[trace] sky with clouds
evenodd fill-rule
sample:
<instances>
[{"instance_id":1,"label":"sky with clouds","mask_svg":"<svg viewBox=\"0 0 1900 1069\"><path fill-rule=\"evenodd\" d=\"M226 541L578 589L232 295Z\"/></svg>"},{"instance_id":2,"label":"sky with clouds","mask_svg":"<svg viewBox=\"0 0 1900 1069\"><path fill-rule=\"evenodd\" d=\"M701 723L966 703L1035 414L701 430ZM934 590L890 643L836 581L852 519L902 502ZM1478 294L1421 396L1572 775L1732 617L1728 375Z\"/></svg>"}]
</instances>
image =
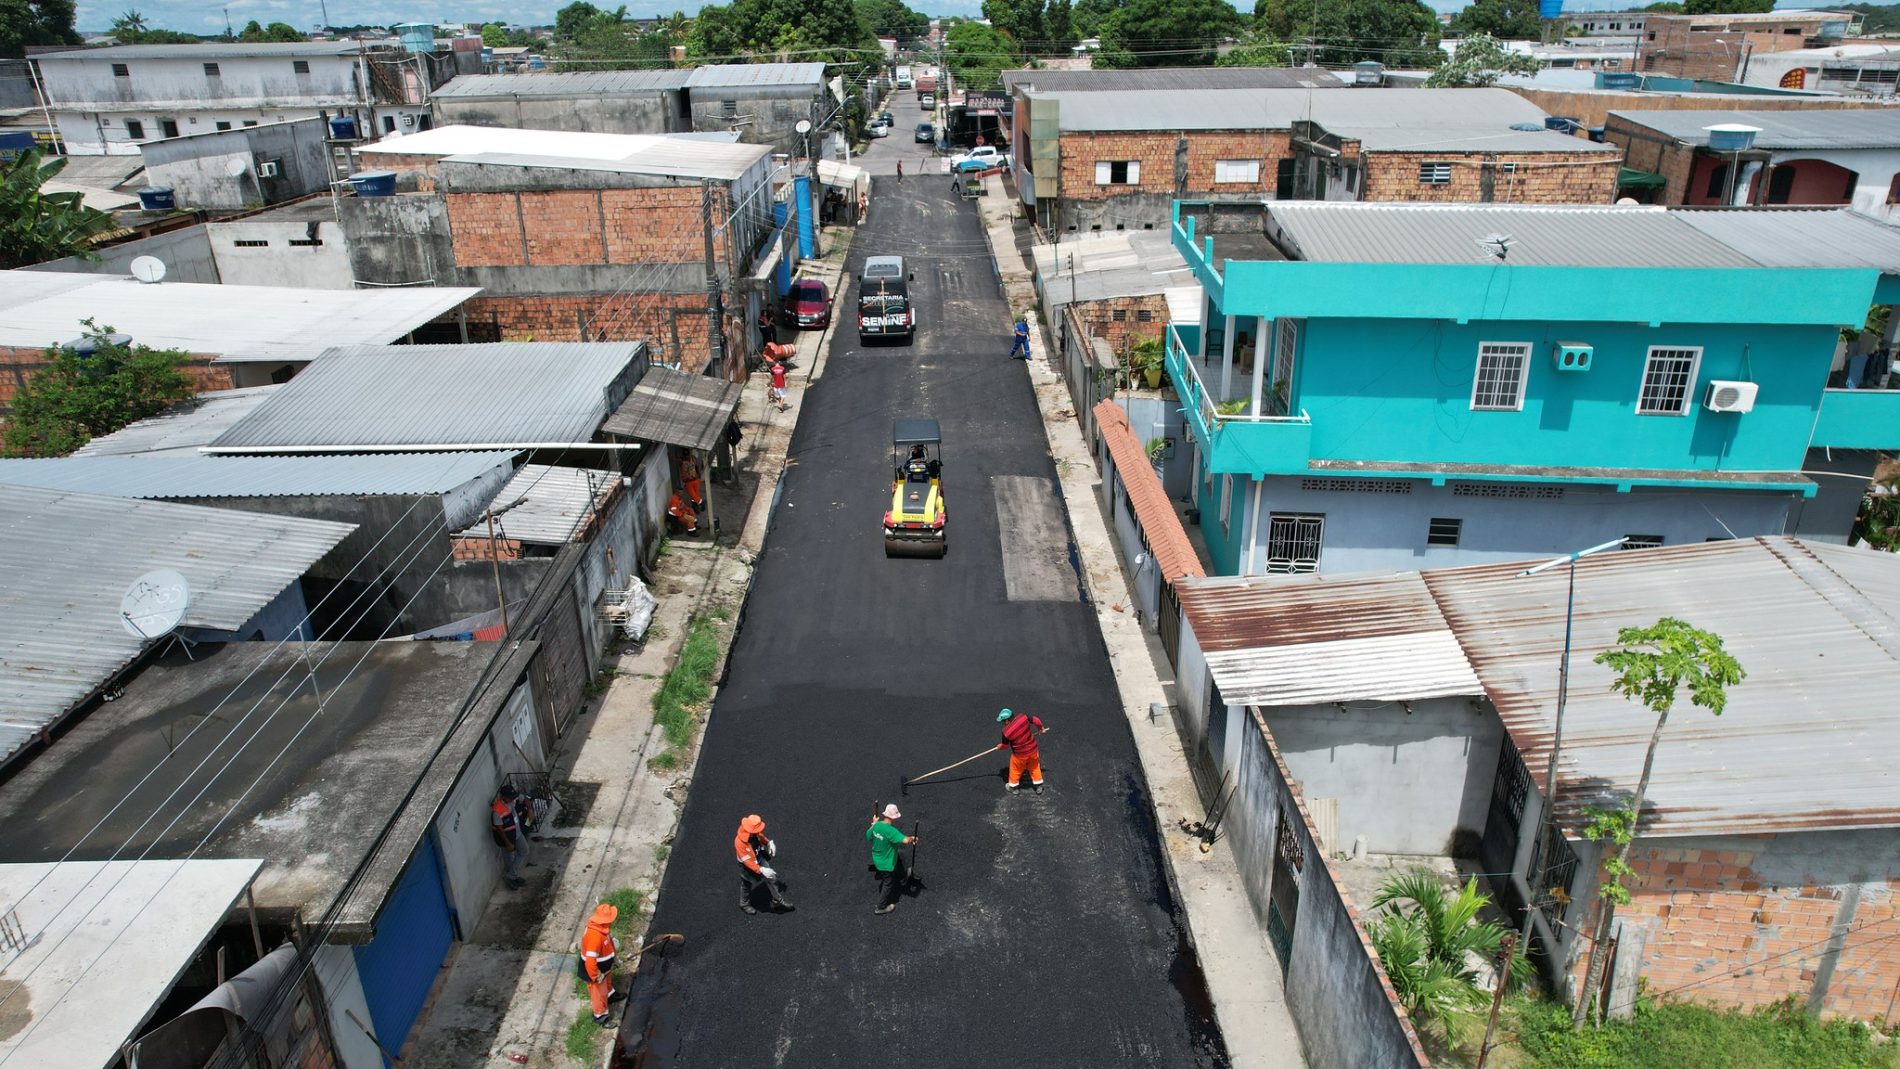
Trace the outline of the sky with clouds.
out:
<instances>
[{"instance_id":1,"label":"sky with clouds","mask_svg":"<svg viewBox=\"0 0 1900 1069\"><path fill-rule=\"evenodd\" d=\"M478 22L498 21L519 24L552 24L554 11L569 0L363 0L230 0L111 0L80 0L77 24L82 31L103 31L126 9L142 12L150 26L206 35L224 29L227 10L232 27L239 28L253 19L265 24L279 20L304 29L322 23L325 4L331 25L388 25L403 21ZM910 6L938 15L979 15L981 0L941 0L916 4ZM663 2L629 2L629 13L640 16L668 14L677 9L696 10L699 4L690 0ZM1572 10L1599 10L1640 5L1632 0L1567 0L1565 7ZM1441 12L1463 8L1465 0L1426 0ZM1781 3L1781 7L1822 6L1822 0L1805 3ZM1241 0L1239 7L1252 8L1251 0ZM608 6L605 0L593 0L597 6Z\"/></svg>"}]
</instances>

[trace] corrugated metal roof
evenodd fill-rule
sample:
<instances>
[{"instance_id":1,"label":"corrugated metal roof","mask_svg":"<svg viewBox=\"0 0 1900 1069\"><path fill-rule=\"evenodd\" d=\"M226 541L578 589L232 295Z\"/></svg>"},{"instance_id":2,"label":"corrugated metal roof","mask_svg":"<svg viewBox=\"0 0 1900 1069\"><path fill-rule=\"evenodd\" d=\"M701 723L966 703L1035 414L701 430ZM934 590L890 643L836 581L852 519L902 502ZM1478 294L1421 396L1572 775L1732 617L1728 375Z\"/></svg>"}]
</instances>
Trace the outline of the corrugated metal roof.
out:
<instances>
[{"instance_id":1,"label":"corrugated metal roof","mask_svg":"<svg viewBox=\"0 0 1900 1069\"><path fill-rule=\"evenodd\" d=\"M200 355L270 354L286 360L305 360L331 345L394 341L481 293L477 288L429 287L340 290L166 282L149 286L128 276L77 275L55 272L18 271L7 273L0 297L0 346L40 347L72 341L83 334L82 319L94 318L152 348L176 348Z\"/></svg>"},{"instance_id":2,"label":"corrugated metal roof","mask_svg":"<svg viewBox=\"0 0 1900 1069\"><path fill-rule=\"evenodd\" d=\"M251 412L281 386L275 385L202 393L169 409L162 414L138 421L110 434L92 439L72 453L74 457L143 454L196 454L199 447L210 444L219 435Z\"/></svg>"},{"instance_id":3,"label":"corrugated metal roof","mask_svg":"<svg viewBox=\"0 0 1900 1069\"><path fill-rule=\"evenodd\" d=\"M669 140L665 134L625 134L543 130L451 124L424 131L382 140L355 150L368 158L384 154L448 157L484 153L494 153L619 161L655 144Z\"/></svg>"},{"instance_id":4,"label":"corrugated metal roof","mask_svg":"<svg viewBox=\"0 0 1900 1069\"><path fill-rule=\"evenodd\" d=\"M621 476L612 471L528 464L522 466L495 497L492 505L495 537L540 545L559 545L578 540L586 531L589 516L605 505L618 490ZM461 536L486 538L488 529L486 518L457 533Z\"/></svg>"},{"instance_id":5,"label":"corrugated metal roof","mask_svg":"<svg viewBox=\"0 0 1900 1069\"><path fill-rule=\"evenodd\" d=\"M1508 89L1490 88L1423 89L1391 88L1316 94L1312 118L1330 134L1359 140L1363 148L1372 151L1401 151L1566 152L1584 154L1614 154L1623 151L1617 146L1599 143L1541 128L1547 113L1526 98ZM1531 131L1512 130L1512 125L1529 123L1540 127Z\"/></svg>"},{"instance_id":6,"label":"corrugated metal roof","mask_svg":"<svg viewBox=\"0 0 1900 1069\"><path fill-rule=\"evenodd\" d=\"M1608 113L1690 145L1707 146L1710 136L1705 127L1721 124L1741 124L1760 128L1753 145L1758 149L1879 149L1900 147L1900 111L1890 108L1861 109L1800 109L1785 111L1726 110L1615 110Z\"/></svg>"},{"instance_id":7,"label":"corrugated metal roof","mask_svg":"<svg viewBox=\"0 0 1900 1069\"><path fill-rule=\"evenodd\" d=\"M1048 300L1058 305L1114 297L1160 294L1167 289L1193 283L1193 276L1180 252L1163 232L1129 231L1091 234L1075 241L1033 246L1032 250L1041 288Z\"/></svg>"},{"instance_id":8,"label":"corrugated metal roof","mask_svg":"<svg viewBox=\"0 0 1900 1069\"><path fill-rule=\"evenodd\" d=\"M692 69L687 82L688 88L710 88L779 85L820 86L824 79L824 63L773 63L708 65Z\"/></svg>"},{"instance_id":9,"label":"corrugated metal roof","mask_svg":"<svg viewBox=\"0 0 1900 1069\"><path fill-rule=\"evenodd\" d=\"M0 483L138 499L226 498L299 496L443 494L511 465L513 452L467 452L439 454L284 456L208 456L200 454L160 456L84 456L38 459L0 459Z\"/></svg>"},{"instance_id":10,"label":"corrugated metal roof","mask_svg":"<svg viewBox=\"0 0 1900 1069\"><path fill-rule=\"evenodd\" d=\"M712 449L720 440L738 402L741 390L736 383L666 368L653 368L645 375L620 407L606 420L602 430L616 435L699 450Z\"/></svg>"},{"instance_id":11,"label":"corrugated metal roof","mask_svg":"<svg viewBox=\"0 0 1900 1069\"><path fill-rule=\"evenodd\" d=\"M162 45L118 45L34 54L34 61L113 61L169 59L193 61L223 58L286 58L349 55L368 50L358 41L253 43L207 41L202 43Z\"/></svg>"},{"instance_id":12,"label":"corrugated metal roof","mask_svg":"<svg viewBox=\"0 0 1900 1069\"><path fill-rule=\"evenodd\" d=\"M1654 717L1610 690L1611 672L1592 659L1615 644L1618 628L1651 624L1666 614L1717 632L1747 672L1719 719L1683 700L1674 710L1659 747L1645 814L1645 834L1745 833L1900 826L1900 779L1892 772L1892 756L1900 747L1900 716L1895 716L1894 680L1900 677L1900 557L1766 537L1594 556L1577 563L1575 635L1559 775L1559 814L1574 822L1585 805L1607 806L1635 787ZM1524 579L1515 564L1425 572L1422 576L1462 644L1528 767L1541 770L1548 761L1564 627L1565 579L1562 568Z\"/></svg>"},{"instance_id":13,"label":"corrugated metal roof","mask_svg":"<svg viewBox=\"0 0 1900 1069\"><path fill-rule=\"evenodd\" d=\"M1308 100L1348 90L1209 89L1192 91L1160 92L1148 90L1072 91L1030 91L1025 94L1030 101L1058 100L1059 124L1063 132L1098 132L1166 130L1232 130L1257 133L1264 140L1266 130L1289 130L1294 120L1306 118L1313 103Z\"/></svg>"},{"instance_id":14,"label":"corrugated metal roof","mask_svg":"<svg viewBox=\"0 0 1900 1069\"><path fill-rule=\"evenodd\" d=\"M147 571L170 567L186 576L192 601L183 619L184 626L226 631L240 628L355 529L355 525L160 502L0 485L0 530L15 566L0 589L0 757L9 757L36 732L58 721L137 657L145 644L125 630L119 616L120 599L130 584Z\"/></svg>"},{"instance_id":15,"label":"corrugated metal roof","mask_svg":"<svg viewBox=\"0 0 1900 1069\"><path fill-rule=\"evenodd\" d=\"M1519 265L1617 267L1756 267L1756 262L1659 208L1643 206L1454 205L1275 201L1268 205L1268 229L1301 259L1322 262L1482 264L1493 259L1479 241L1497 233L1512 237L1508 262Z\"/></svg>"},{"instance_id":16,"label":"corrugated metal roof","mask_svg":"<svg viewBox=\"0 0 1900 1069\"><path fill-rule=\"evenodd\" d=\"M1417 573L1357 577L1225 577L1185 582L1177 589L1182 607L1224 699L1231 704L1271 706L1358 701L1399 701L1484 693L1481 685Z\"/></svg>"},{"instance_id":17,"label":"corrugated metal roof","mask_svg":"<svg viewBox=\"0 0 1900 1069\"><path fill-rule=\"evenodd\" d=\"M431 94L433 99L450 101L498 99L517 97L554 98L655 94L685 86L689 72L674 70L646 71L552 72L457 76Z\"/></svg>"},{"instance_id":18,"label":"corrugated metal roof","mask_svg":"<svg viewBox=\"0 0 1900 1069\"><path fill-rule=\"evenodd\" d=\"M625 158L613 160L505 153L483 153L447 157L442 163L496 166L541 167L583 171L712 179L730 181L738 179L767 159L772 152L769 145L718 142L675 138L658 138L657 143L641 149ZM454 180L445 174L444 179L451 184Z\"/></svg>"},{"instance_id":19,"label":"corrugated metal roof","mask_svg":"<svg viewBox=\"0 0 1900 1069\"><path fill-rule=\"evenodd\" d=\"M1189 67L1131 70L1014 70L1000 72L1005 89L1023 88L1051 92L1142 90L1195 90L1261 88L1340 88L1345 84L1334 72L1318 68L1234 67Z\"/></svg>"},{"instance_id":20,"label":"corrugated metal roof","mask_svg":"<svg viewBox=\"0 0 1900 1069\"><path fill-rule=\"evenodd\" d=\"M624 396L646 347L642 342L600 342L340 347L327 350L279 391L211 444L211 452L335 447L418 446L508 447L592 441L602 421Z\"/></svg>"},{"instance_id":21,"label":"corrugated metal roof","mask_svg":"<svg viewBox=\"0 0 1900 1069\"><path fill-rule=\"evenodd\" d=\"M1100 402L1093 409L1095 418L1164 581L1174 586L1181 579L1205 576L1204 568L1123 409L1111 399Z\"/></svg>"},{"instance_id":22,"label":"corrugated metal roof","mask_svg":"<svg viewBox=\"0 0 1900 1069\"><path fill-rule=\"evenodd\" d=\"M1671 216L1765 266L1781 268L1873 268L1885 273L1900 274L1900 230L1843 209L1821 211L1788 209L1762 208L1745 210L1674 210Z\"/></svg>"}]
</instances>

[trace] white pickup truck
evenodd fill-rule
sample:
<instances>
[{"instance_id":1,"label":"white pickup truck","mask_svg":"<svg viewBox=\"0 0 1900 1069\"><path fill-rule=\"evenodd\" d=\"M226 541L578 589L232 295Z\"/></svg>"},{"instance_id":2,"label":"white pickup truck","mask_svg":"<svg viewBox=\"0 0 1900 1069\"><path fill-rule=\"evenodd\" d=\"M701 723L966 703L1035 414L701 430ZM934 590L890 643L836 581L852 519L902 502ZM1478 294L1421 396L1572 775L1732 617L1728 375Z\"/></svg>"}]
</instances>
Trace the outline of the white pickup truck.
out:
<instances>
[{"instance_id":1,"label":"white pickup truck","mask_svg":"<svg viewBox=\"0 0 1900 1069\"><path fill-rule=\"evenodd\" d=\"M952 169L960 172L975 171L1008 166L1009 158L994 146L976 146L967 153L960 154L952 157L950 163Z\"/></svg>"}]
</instances>

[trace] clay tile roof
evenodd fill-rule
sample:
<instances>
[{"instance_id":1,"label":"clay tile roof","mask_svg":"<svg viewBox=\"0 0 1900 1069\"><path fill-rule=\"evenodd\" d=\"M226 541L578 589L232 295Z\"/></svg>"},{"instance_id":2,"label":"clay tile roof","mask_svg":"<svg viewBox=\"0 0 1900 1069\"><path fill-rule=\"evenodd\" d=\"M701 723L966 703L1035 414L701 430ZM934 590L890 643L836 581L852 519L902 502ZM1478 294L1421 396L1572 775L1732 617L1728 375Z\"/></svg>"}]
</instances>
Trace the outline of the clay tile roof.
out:
<instances>
[{"instance_id":1,"label":"clay tile roof","mask_svg":"<svg viewBox=\"0 0 1900 1069\"><path fill-rule=\"evenodd\" d=\"M1163 577L1171 585L1183 576L1202 577L1205 572L1193 547L1123 409L1112 400L1104 400L1093 409L1096 421L1123 483L1140 525Z\"/></svg>"}]
</instances>

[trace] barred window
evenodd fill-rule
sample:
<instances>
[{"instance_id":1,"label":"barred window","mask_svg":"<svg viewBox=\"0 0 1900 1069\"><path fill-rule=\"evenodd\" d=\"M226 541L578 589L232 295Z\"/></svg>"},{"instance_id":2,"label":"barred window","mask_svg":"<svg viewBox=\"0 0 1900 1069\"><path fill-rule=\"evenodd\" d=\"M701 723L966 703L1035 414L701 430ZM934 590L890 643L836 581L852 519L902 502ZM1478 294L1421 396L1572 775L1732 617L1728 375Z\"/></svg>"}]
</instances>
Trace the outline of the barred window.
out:
<instances>
[{"instance_id":1,"label":"barred window","mask_svg":"<svg viewBox=\"0 0 1900 1069\"><path fill-rule=\"evenodd\" d=\"M1461 533L1462 520L1458 518L1432 518L1429 522L1426 542L1427 546L1458 546Z\"/></svg>"},{"instance_id":2,"label":"barred window","mask_svg":"<svg viewBox=\"0 0 1900 1069\"><path fill-rule=\"evenodd\" d=\"M1267 549L1266 572L1272 574L1307 573L1316 572L1323 538L1324 514L1271 513L1267 527Z\"/></svg>"},{"instance_id":3,"label":"barred window","mask_svg":"<svg viewBox=\"0 0 1900 1069\"><path fill-rule=\"evenodd\" d=\"M307 60L293 60L293 74L309 74L311 69Z\"/></svg>"},{"instance_id":4,"label":"barred window","mask_svg":"<svg viewBox=\"0 0 1900 1069\"><path fill-rule=\"evenodd\" d=\"M1452 175L1452 164L1448 162L1428 162L1419 164L1419 183L1427 185L1442 185L1450 183Z\"/></svg>"},{"instance_id":5,"label":"barred window","mask_svg":"<svg viewBox=\"0 0 1900 1069\"><path fill-rule=\"evenodd\" d=\"M129 77L129 68L127 64L121 63L113 63L111 66L112 72L115 77Z\"/></svg>"},{"instance_id":6,"label":"barred window","mask_svg":"<svg viewBox=\"0 0 1900 1069\"><path fill-rule=\"evenodd\" d=\"M213 78L220 77L220 67L218 63L214 62L205 62L203 65L203 72L207 78Z\"/></svg>"},{"instance_id":7,"label":"barred window","mask_svg":"<svg viewBox=\"0 0 1900 1069\"><path fill-rule=\"evenodd\" d=\"M1661 547L1664 543L1663 536L1647 534L1631 534L1626 536L1620 549L1625 550L1636 550Z\"/></svg>"},{"instance_id":8,"label":"barred window","mask_svg":"<svg viewBox=\"0 0 1900 1069\"><path fill-rule=\"evenodd\" d=\"M1496 410L1515 411L1521 409L1526 385L1526 368L1532 345L1528 343L1480 342L1470 405L1472 410Z\"/></svg>"},{"instance_id":9,"label":"barred window","mask_svg":"<svg viewBox=\"0 0 1900 1069\"><path fill-rule=\"evenodd\" d=\"M1683 415L1687 412L1701 352L1700 348L1651 347L1648 352L1637 408L1639 414Z\"/></svg>"}]
</instances>

